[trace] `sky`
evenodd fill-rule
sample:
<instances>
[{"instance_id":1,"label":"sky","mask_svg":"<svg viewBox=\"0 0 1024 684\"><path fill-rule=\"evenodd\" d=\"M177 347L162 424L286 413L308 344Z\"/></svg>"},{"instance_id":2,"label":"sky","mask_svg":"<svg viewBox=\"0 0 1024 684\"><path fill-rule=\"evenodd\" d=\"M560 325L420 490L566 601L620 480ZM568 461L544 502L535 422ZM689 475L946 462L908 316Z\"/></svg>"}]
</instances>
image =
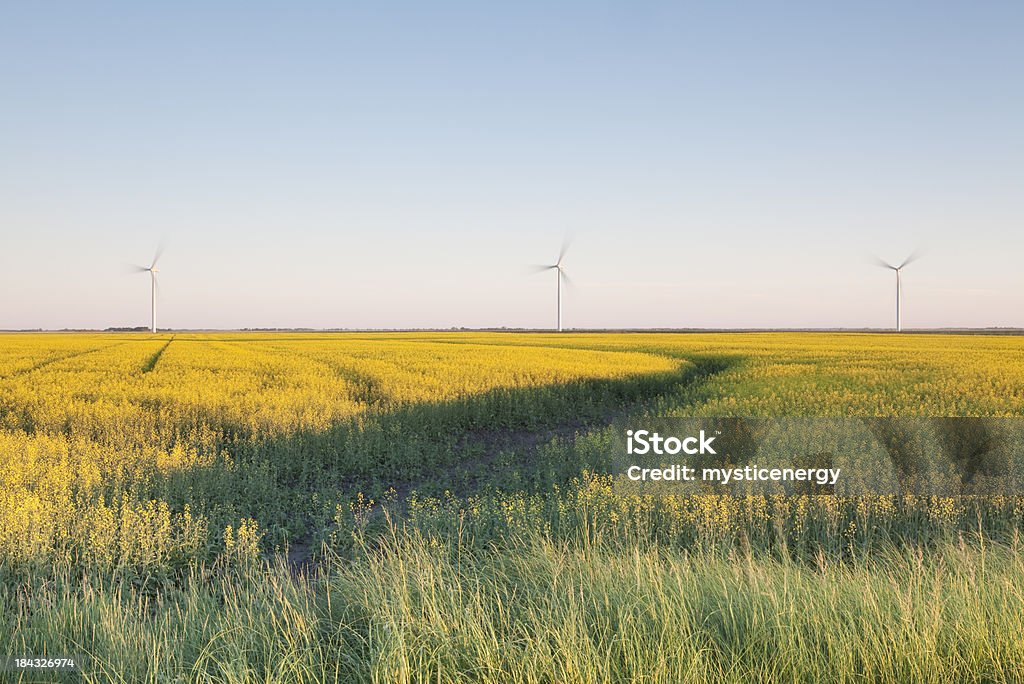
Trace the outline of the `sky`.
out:
<instances>
[{"instance_id":1,"label":"sky","mask_svg":"<svg viewBox=\"0 0 1024 684\"><path fill-rule=\"evenodd\" d=\"M566 327L880 327L893 325L895 278L870 258L899 261L919 247L925 255L903 272L905 327L1024 326L1024 2L515 2L184 2L168 3L4 3L0 12L0 329L135 327L149 322L149 277L127 265L148 263L161 242L159 326L174 328L305 327L322 328L549 327L555 324L555 276L528 267L553 262L566 235L573 237L563 266L573 283L563 295Z\"/></svg>"}]
</instances>

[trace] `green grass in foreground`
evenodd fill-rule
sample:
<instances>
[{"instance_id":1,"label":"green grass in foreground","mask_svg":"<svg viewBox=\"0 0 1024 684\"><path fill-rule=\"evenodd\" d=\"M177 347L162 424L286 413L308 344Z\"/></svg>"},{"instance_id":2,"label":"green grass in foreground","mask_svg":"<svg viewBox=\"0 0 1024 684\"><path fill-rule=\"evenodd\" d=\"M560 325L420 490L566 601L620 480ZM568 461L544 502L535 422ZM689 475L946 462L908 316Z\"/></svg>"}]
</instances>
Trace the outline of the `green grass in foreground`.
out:
<instances>
[{"instance_id":1,"label":"green grass in foreground","mask_svg":"<svg viewBox=\"0 0 1024 684\"><path fill-rule=\"evenodd\" d=\"M8 652L92 653L85 681L150 682L199 681L238 682L739 682L762 681L839 682L1008 682L1024 680L1024 553L1020 547L951 540L925 552L907 546L848 562L797 562L752 556L691 555L654 546L610 549L601 543L554 543L539 536L523 537L499 550L470 548L398 531L359 551L357 560L328 559L323 576L313 579L259 564L217 573L156 596L130 584L66 583L58 578L32 590L5 591L1 605L6 622L0 648ZM17 603L28 601L44 610L17 610Z\"/></svg>"}]
</instances>

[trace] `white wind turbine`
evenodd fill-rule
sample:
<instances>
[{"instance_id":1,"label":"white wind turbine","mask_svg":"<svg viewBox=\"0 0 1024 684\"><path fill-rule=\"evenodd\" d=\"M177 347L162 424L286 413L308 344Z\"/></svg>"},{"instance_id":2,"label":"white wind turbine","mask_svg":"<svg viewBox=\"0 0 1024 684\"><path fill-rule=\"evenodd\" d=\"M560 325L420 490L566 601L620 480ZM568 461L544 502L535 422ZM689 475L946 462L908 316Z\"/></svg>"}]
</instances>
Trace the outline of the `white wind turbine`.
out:
<instances>
[{"instance_id":1,"label":"white wind turbine","mask_svg":"<svg viewBox=\"0 0 1024 684\"><path fill-rule=\"evenodd\" d=\"M897 266L895 266L881 259L876 257L876 263L880 266L894 271L896 275L896 332L902 331L901 310L901 277L902 269L920 257L920 251L915 251Z\"/></svg>"},{"instance_id":2,"label":"white wind turbine","mask_svg":"<svg viewBox=\"0 0 1024 684\"><path fill-rule=\"evenodd\" d=\"M134 266L138 272L148 272L151 277L151 332L157 333L157 316L156 307L157 281L156 274L159 272L156 266L164 248L161 245L156 251L152 261L149 267L141 266Z\"/></svg>"},{"instance_id":3,"label":"white wind turbine","mask_svg":"<svg viewBox=\"0 0 1024 684\"><path fill-rule=\"evenodd\" d=\"M570 243L567 238L563 243L559 253L557 261L553 264L547 265L539 265L534 267L535 272L541 272L551 270L556 270L557 322L557 331L562 332L562 286L563 280L567 285L571 283L563 268L562 263Z\"/></svg>"}]
</instances>

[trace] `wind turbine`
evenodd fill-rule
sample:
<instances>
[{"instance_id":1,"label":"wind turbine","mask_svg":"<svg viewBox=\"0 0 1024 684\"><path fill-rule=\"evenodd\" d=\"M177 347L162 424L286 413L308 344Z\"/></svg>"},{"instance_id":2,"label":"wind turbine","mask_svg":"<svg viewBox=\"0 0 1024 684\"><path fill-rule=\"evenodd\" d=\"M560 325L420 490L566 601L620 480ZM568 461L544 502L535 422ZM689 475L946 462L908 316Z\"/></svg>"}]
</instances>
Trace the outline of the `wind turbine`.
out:
<instances>
[{"instance_id":1,"label":"wind turbine","mask_svg":"<svg viewBox=\"0 0 1024 684\"><path fill-rule=\"evenodd\" d=\"M563 280L568 285L571 281L566 274L562 265L566 253L570 243L568 237L563 243L559 253L557 261L553 264L547 265L540 265L534 267L535 272L541 272L551 270L556 270L557 321L557 331L562 332L562 286Z\"/></svg>"},{"instance_id":2,"label":"wind turbine","mask_svg":"<svg viewBox=\"0 0 1024 684\"><path fill-rule=\"evenodd\" d=\"M159 272L156 266L163 250L163 246L159 246L156 251L152 261L149 267L139 266L135 267L138 272L148 272L151 277L151 332L157 333L156 303L157 283L156 274Z\"/></svg>"},{"instance_id":3,"label":"wind turbine","mask_svg":"<svg viewBox=\"0 0 1024 684\"><path fill-rule=\"evenodd\" d=\"M920 257L920 251L915 251L897 266L895 266L881 259L876 257L876 261L879 266L895 271L896 276L896 332L902 332L901 311L901 277L902 269Z\"/></svg>"}]
</instances>

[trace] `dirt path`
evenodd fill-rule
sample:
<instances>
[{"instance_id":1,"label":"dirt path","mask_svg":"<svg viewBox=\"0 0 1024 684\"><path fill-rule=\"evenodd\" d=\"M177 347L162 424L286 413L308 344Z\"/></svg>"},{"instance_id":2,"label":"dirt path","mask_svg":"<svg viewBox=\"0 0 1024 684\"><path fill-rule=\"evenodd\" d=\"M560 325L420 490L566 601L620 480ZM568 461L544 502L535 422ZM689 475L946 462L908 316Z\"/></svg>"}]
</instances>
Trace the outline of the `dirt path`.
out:
<instances>
[{"instance_id":1,"label":"dirt path","mask_svg":"<svg viewBox=\"0 0 1024 684\"><path fill-rule=\"evenodd\" d=\"M494 474L498 468L508 464L499 464L499 459L507 453L515 456L515 467L527 467L543 447L558 439L572 444L578 436L606 428L651 406L654 401L677 390L703 385L712 377L727 369L735 361L730 359L707 358L695 361L694 366L680 376L679 382L661 392L609 411L596 418L571 420L549 427L537 429L514 429L472 430L464 433L455 447L455 458L451 464L439 468L438 472L427 477L392 483L394 501L403 502L415 491L441 487L457 497L463 497L479 492L494 481ZM288 562L294 573L311 573L317 568L311 534L292 542L288 549ZM372 514L379 515L381 510L378 504Z\"/></svg>"}]
</instances>

